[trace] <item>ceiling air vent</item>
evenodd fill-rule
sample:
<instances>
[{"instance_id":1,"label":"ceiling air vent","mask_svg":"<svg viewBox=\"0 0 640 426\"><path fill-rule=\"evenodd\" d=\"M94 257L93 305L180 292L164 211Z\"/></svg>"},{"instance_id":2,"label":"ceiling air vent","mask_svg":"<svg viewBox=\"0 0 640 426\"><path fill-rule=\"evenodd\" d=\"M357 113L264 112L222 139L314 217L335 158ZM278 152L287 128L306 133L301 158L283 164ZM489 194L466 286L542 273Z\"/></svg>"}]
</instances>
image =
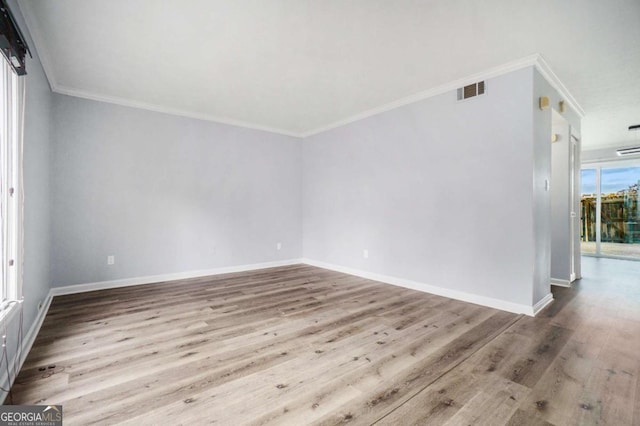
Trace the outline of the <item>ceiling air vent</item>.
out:
<instances>
[{"instance_id":1,"label":"ceiling air vent","mask_svg":"<svg viewBox=\"0 0 640 426\"><path fill-rule=\"evenodd\" d=\"M627 156L636 155L640 154L640 146L636 146L638 147L623 148L616 150L617 155L620 156Z\"/></svg>"},{"instance_id":2,"label":"ceiling air vent","mask_svg":"<svg viewBox=\"0 0 640 426\"><path fill-rule=\"evenodd\" d=\"M457 99L462 100L467 99L481 95L485 93L485 81L479 81L481 82L474 83L466 86L462 88L457 89Z\"/></svg>"}]
</instances>

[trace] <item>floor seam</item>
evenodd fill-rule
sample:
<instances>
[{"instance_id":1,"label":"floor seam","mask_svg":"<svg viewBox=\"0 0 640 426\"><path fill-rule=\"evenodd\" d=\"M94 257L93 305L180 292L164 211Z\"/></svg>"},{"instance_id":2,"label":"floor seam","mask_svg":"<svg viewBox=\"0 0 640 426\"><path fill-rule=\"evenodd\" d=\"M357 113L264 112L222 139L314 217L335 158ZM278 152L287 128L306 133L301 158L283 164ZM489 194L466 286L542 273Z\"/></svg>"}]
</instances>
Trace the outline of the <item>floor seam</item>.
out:
<instances>
[{"instance_id":1,"label":"floor seam","mask_svg":"<svg viewBox=\"0 0 640 426\"><path fill-rule=\"evenodd\" d=\"M467 356L463 358L448 369L421 388L403 402L371 423L373 425L377 424L412 400L424 390L456 368L481 350L500 336L502 335L515 325L519 321L525 316L520 314L514 319L496 335Z\"/></svg>"}]
</instances>

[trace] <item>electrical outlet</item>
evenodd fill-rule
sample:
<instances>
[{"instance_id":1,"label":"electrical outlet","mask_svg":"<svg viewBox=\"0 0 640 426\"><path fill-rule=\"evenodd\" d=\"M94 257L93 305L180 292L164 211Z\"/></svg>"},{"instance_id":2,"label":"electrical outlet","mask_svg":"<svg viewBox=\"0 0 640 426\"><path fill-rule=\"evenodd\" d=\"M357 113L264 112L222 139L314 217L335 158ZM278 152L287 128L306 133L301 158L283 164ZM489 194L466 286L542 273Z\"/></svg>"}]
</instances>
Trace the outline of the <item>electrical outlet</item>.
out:
<instances>
[{"instance_id":1,"label":"electrical outlet","mask_svg":"<svg viewBox=\"0 0 640 426\"><path fill-rule=\"evenodd\" d=\"M363 258L367 259L369 257L369 253L368 249L364 249L363 252Z\"/></svg>"},{"instance_id":2,"label":"electrical outlet","mask_svg":"<svg viewBox=\"0 0 640 426\"><path fill-rule=\"evenodd\" d=\"M110 265L114 265L115 263L115 256L111 255L110 254L107 258L107 264Z\"/></svg>"},{"instance_id":3,"label":"electrical outlet","mask_svg":"<svg viewBox=\"0 0 640 426\"><path fill-rule=\"evenodd\" d=\"M276 245L276 249L279 250L281 250L282 246L282 245L279 241Z\"/></svg>"}]
</instances>

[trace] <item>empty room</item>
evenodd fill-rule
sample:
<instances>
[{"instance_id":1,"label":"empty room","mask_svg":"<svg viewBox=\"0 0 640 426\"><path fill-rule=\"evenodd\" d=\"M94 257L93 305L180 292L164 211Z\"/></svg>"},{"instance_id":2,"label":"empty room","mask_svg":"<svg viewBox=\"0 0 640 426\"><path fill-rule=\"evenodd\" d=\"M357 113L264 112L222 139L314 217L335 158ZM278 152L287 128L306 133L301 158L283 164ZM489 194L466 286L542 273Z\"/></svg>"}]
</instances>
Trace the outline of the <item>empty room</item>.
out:
<instances>
[{"instance_id":1,"label":"empty room","mask_svg":"<svg viewBox=\"0 0 640 426\"><path fill-rule=\"evenodd\" d=\"M3 338L0 359L0 424L23 425L201 425L640 425L640 2L634 0L521 1L417 0L238 0L0 0L0 219L0 328Z\"/></svg>"}]
</instances>

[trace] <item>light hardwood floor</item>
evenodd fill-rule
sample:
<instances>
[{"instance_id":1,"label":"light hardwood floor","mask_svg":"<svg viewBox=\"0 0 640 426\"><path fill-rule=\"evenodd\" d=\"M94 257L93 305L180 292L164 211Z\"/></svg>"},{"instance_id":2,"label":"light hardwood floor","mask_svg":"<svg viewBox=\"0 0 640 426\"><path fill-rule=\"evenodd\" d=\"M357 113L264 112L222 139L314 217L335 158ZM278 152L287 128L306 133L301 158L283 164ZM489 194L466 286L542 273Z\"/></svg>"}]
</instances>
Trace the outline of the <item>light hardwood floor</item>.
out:
<instances>
[{"instance_id":1,"label":"light hardwood floor","mask_svg":"<svg viewBox=\"0 0 640 426\"><path fill-rule=\"evenodd\" d=\"M300 265L251 272L56 297L33 348L13 388L14 404L63 404L65 424L230 424L363 424L540 425L640 425L640 262L584 259L586 278L572 289L554 289L556 301L536 318L529 318L313 267Z\"/></svg>"}]
</instances>

